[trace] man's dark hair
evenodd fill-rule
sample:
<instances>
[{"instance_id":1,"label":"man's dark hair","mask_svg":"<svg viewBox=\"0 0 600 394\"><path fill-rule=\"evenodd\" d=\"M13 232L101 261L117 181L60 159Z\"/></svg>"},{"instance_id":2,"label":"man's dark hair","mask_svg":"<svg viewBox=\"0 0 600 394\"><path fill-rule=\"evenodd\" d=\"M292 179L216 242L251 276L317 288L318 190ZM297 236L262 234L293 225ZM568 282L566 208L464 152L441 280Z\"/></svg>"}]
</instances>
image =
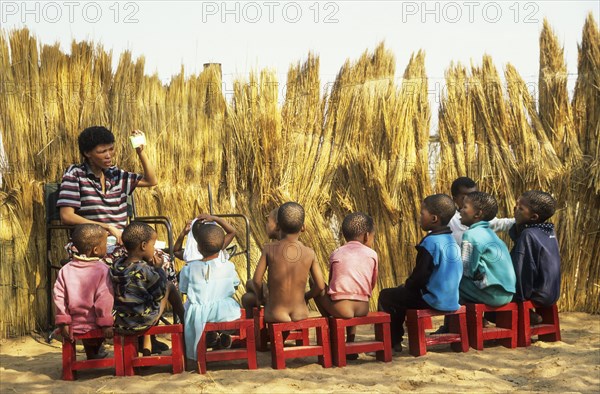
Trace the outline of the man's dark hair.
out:
<instances>
[{"instance_id":1,"label":"man's dark hair","mask_svg":"<svg viewBox=\"0 0 600 394\"><path fill-rule=\"evenodd\" d=\"M496 199L491 195L487 193L478 191L476 192L471 192L466 196L472 204L476 210L482 210L482 220L489 221L495 218L497 214L498 210L498 205Z\"/></svg>"},{"instance_id":2,"label":"man's dark hair","mask_svg":"<svg viewBox=\"0 0 600 394\"><path fill-rule=\"evenodd\" d=\"M447 225L455 214L456 212L456 207L451 197L445 194L437 194L426 197L423 202L424 207L426 208L428 212L439 217L442 225Z\"/></svg>"},{"instance_id":3,"label":"man's dark hair","mask_svg":"<svg viewBox=\"0 0 600 394\"><path fill-rule=\"evenodd\" d=\"M104 235L106 234L106 230L99 225L95 224L80 224L75 226L72 232L71 237L73 244L76 248L79 254L88 254L94 247L99 245L103 240Z\"/></svg>"},{"instance_id":4,"label":"man's dark hair","mask_svg":"<svg viewBox=\"0 0 600 394\"><path fill-rule=\"evenodd\" d=\"M372 217L362 212L357 212L349 214L345 217L342 223L342 232L346 241L350 241L355 240L360 236L366 233L370 233L374 231L374 221Z\"/></svg>"},{"instance_id":5,"label":"man's dark hair","mask_svg":"<svg viewBox=\"0 0 600 394\"><path fill-rule=\"evenodd\" d=\"M524 192L521 197L533 212L539 215L538 223L542 223L546 221L553 216L556 210L556 200L548 193L542 191L534 190Z\"/></svg>"},{"instance_id":6,"label":"man's dark hair","mask_svg":"<svg viewBox=\"0 0 600 394\"><path fill-rule=\"evenodd\" d=\"M85 129L81 132L78 138L78 142L80 154L84 157L84 153L88 152L92 150L97 146L103 144L111 144L115 142L115 139L113 134L110 130L105 127L101 126L93 126Z\"/></svg>"},{"instance_id":7,"label":"man's dark hair","mask_svg":"<svg viewBox=\"0 0 600 394\"><path fill-rule=\"evenodd\" d=\"M152 227L147 224L142 222L138 222L134 221L127 226L123 231L121 238L124 246L130 252L134 250L143 242L149 242L156 231Z\"/></svg>"},{"instance_id":8,"label":"man's dark hair","mask_svg":"<svg viewBox=\"0 0 600 394\"><path fill-rule=\"evenodd\" d=\"M280 206L277 216L277 221L280 229L283 233L288 234L292 234L300 232L304 224L305 214L304 208L299 204L295 202L287 202Z\"/></svg>"},{"instance_id":9,"label":"man's dark hair","mask_svg":"<svg viewBox=\"0 0 600 394\"><path fill-rule=\"evenodd\" d=\"M215 254L222 250L224 242L224 233L222 228L216 225L204 223L197 220L192 227L192 231L194 238L197 242L199 251L205 257Z\"/></svg>"},{"instance_id":10,"label":"man's dark hair","mask_svg":"<svg viewBox=\"0 0 600 394\"><path fill-rule=\"evenodd\" d=\"M452 182L451 189L451 193L453 197L458 195L459 194L459 190L461 187L469 189L477 187L477 185L475 181L468 177L460 177L456 179Z\"/></svg>"}]
</instances>

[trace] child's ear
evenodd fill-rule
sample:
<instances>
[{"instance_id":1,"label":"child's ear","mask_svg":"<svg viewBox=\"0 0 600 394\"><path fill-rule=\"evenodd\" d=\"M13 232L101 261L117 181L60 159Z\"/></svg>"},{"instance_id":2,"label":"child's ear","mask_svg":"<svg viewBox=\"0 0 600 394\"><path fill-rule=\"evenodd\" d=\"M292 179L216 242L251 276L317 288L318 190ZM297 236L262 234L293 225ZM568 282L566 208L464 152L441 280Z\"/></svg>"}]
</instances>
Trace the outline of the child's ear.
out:
<instances>
[{"instance_id":1,"label":"child's ear","mask_svg":"<svg viewBox=\"0 0 600 394\"><path fill-rule=\"evenodd\" d=\"M362 242L360 243L366 244L368 241L370 233L369 232L365 232L362 237Z\"/></svg>"},{"instance_id":2,"label":"child's ear","mask_svg":"<svg viewBox=\"0 0 600 394\"><path fill-rule=\"evenodd\" d=\"M533 214L530 219L532 223L533 222L538 222L539 220L539 215L537 213L533 213Z\"/></svg>"},{"instance_id":3,"label":"child's ear","mask_svg":"<svg viewBox=\"0 0 600 394\"><path fill-rule=\"evenodd\" d=\"M96 246L93 246L91 252L91 256L95 256L99 255L100 251L100 249L98 245L94 245ZM89 255L88 257L90 257Z\"/></svg>"},{"instance_id":4,"label":"child's ear","mask_svg":"<svg viewBox=\"0 0 600 394\"><path fill-rule=\"evenodd\" d=\"M301 232L305 232L305 226L303 225L301 229Z\"/></svg>"},{"instance_id":5,"label":"child's ear","mask_svg":"<svg viewBox=\"0 0 600 394\"><path fill-rule=\"evenodd\" d=\"M474 215L475 219L476 217L477 219L482 217L483 215L483 211L481 210L477 210Z\"/></svg>"},{"instance_id":6,"label":"child's ear","mask_svg":"<svg viewBox=\"0 0 600 394\"><path fill-rule=\"evenodd\" d=\"M437 223L439 221L439 217L437 215L433 215L432 217L432 221L433 223Z\"/></svg>"},{"instance_id":7,"label":"child's ear","mask_svg":"<svg viewBox=\"0 0 600 394\"><path fill-rule=\"evenodd\" d=\"M147 243L146 241L142 241L140 244L140 249L143 251L147 250L146 249Z\"/></svg>"}]
</instances>

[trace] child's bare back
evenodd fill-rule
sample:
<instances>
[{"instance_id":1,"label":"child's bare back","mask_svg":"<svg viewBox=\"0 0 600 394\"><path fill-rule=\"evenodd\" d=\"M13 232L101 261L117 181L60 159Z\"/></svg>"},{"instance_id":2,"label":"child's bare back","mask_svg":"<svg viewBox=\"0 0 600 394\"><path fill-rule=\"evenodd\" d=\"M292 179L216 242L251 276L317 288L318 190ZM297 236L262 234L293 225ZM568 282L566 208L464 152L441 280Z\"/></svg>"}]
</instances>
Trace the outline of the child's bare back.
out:
<instances>
[{"instance_id":1,"label":"child's bare back","mask_svg":"<svg viewBox=\"0 0 600 394\"><path fill-rule=\"evenodd\" d=\"M265 308L265 322L276 322L299 321L307 318L309 313L306 301L309 294L304 294L309 274L315 283L315 293L320 292L325 287L320 267L316 261L314 251L301 243L298 239L304 220L304 212L301 206L295 203L286 203L279 209L278 224L282 232L282 239L265 246L255 272L253 279L254 284L257 289L261 288L263 275L268 270L268 280L269 300Z\"/></svg>"}]
</instances>

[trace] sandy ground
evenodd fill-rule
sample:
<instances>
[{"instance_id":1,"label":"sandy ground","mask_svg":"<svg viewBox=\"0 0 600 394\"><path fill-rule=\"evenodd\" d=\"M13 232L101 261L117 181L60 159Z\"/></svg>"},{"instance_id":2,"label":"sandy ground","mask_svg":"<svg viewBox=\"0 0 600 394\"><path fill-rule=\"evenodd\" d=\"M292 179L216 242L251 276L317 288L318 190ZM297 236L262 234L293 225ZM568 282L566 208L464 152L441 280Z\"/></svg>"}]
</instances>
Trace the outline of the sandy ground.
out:
<instances>
[{"instance_id":1,"label":"sandy ground","mask_svg":"<svg viewBox=\"0 0 600 394\"><path fill-rule=\"evenodd\" d=\"M289 360L286 370L277 371L270 368L270 353L258 353L259 370L247 371L244 364L237 362L208 363L209 372L203 376L191 371L174 376L165 368L153 367L143 371L141 376L129 377L114 377L106 370L80 372L76 382L61 381L61 351L59 342L46 343L36 336L2 341L0 348L0 391L4 393L19 392L85 393L194 392L252 392L269 393L292 392L403 392L407 391L440 392L468 391L473 392L600 392L600 316L581 313L561 313L562 342L550 343L536 342L529 348L509 349L490 343L484 351L471 350L465 354L452 352L448 345L431 348L426 356L415 358L404 352L394 357L392 363L382 363L362 353L358 361L349 361L348 367L324 369L316 363L316 358ZM358 339L366 340L372 335L367 326L358 332Z\"/></svg>"}]
</instances>

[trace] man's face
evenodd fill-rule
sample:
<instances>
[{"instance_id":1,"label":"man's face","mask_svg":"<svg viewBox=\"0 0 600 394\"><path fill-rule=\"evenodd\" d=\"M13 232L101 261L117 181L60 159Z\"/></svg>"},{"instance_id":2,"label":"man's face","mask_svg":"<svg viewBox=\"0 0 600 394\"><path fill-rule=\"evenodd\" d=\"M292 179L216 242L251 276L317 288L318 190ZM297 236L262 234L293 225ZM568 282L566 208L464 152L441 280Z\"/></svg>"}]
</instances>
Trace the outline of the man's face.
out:
<instances>
[{"instance_id":1,"label":"man's face","mask_svg":"<svg viewBox=\"0 0 600 394\"><path fill-rule=\"evenodd\" d=\"M478 191L478 189L476 186L472 188L469 188L463 186L459 187L458 192L455 196L452 196L458 211L462 208L464 204L464 200L467 194Z\"/></svg>"},{"instance_id":2,"label":"man's face","mask_svg":"<svg viewBox=\"0 0 600 394\"><path fill-rule=\"evenodd\" d=\"M85 156L93 167L101 169L107 169L113 165L112 161L114 156L114 144L102 144L98 145L91 150L87 152L85 152Z\"/></svg>"}]
</instances>

